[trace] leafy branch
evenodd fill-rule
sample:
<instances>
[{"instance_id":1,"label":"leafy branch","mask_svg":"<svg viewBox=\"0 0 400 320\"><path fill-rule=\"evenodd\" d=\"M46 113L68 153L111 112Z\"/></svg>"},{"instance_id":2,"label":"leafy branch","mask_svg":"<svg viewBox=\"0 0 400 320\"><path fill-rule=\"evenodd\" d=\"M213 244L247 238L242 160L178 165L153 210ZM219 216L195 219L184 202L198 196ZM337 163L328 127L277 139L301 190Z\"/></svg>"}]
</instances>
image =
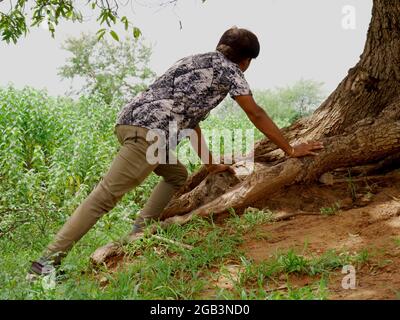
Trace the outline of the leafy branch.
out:
<instances>
[{"instance_id":1,"label":"leafy branch","mask_svg":"<svg viewBox=\"0 0 400 320\"><path fill-rule=\"evenodd\" d=\"M8 4L8 10L4 10L0 7L0 34L3 41L16 43L21 36L26 36L31 27L39 26L46 23L52 37L54 37L56 28L62 20L66 21L79 22L83 22L83 15L73 0L39 0L31 1L34 5L28 8L26 5L29 0L10 0ZM125 6L133 0L122 1L118 0L87 0L83 6L96 12L96 20L101 28L97 32L98 39L102 39L107 32L114 40L119 41L119 36L114 30L116 25L121 24L126 31L130 31L136 40L141 34L141 30L133 24L131 20L126 16L120 16L120 7ZM168 0L161 3L160 6L177 4L178 0ZM0 0L0 4L7 6L3 0ZM205 0L200 1L205 2Z\"/></svg>"}]
</instances>

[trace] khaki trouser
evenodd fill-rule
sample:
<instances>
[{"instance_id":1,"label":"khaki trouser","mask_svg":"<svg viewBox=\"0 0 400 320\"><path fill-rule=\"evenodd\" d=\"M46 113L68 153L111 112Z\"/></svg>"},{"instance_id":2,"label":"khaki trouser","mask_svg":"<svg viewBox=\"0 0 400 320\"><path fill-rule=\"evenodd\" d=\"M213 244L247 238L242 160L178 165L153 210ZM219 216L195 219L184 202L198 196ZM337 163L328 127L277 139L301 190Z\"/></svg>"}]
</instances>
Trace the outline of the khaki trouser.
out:
<instances>
[{"instance_id":1,"label":"khaki trouser","mask_svg":"<svg viewBox=\"0 0 400 320\"><path fill-rule=\"evenodd\" d=\"M114 208L123 195L138 185L153 171L163 178L155 188L140 214L139 219L145 220L158 218L176 190L183 185L187 178L187 170L178 160L176 164L149 164L146 159L146 151L151 142L146 141L146 134L149 129L126 125L117 125L115 131L121 146L108 171L100 182L83 202L79 206L57 234L54 240L47 248L44 255L52 259L55 263L59 263L77 241L106 213Z\"/></svg>"}]
</instances>

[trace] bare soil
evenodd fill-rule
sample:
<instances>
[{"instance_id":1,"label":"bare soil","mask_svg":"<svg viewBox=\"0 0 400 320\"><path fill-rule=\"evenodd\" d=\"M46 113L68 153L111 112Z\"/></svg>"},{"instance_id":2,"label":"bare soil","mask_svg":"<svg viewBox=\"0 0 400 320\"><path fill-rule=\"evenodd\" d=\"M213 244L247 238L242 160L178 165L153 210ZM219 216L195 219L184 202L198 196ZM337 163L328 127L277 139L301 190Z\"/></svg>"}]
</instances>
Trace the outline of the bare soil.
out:
<instances>
[{"instance_id":1,"label":"bare soil","mask_svg":"<svg viewBox=\"0 0 400 320\"><path fill-rule=\"evenodd\" d=\"M356 273L356 289L342 289L342 280L345 275L339 270L331 274L329 281L329 299L398 299L400 290L400 274L398 269L400 260L400 173L391 173L381 179L371 181L367 178L353 183L344 182L333 185L316 184L307 186L291 186L278 195L264 203L260 202L256 206L270 209L276 214L299 213L315 213L320 215L299 215L289 220L257 226L255 231L245 236L245 241L242 248L246 252L247 256L257 262L273 257L276 253L294 249L296 253L319 255L333 248L339 252L357 253L367 249L370 257L367 263L361 266ZM318 278L293 276L288 280L295 285L302 286L315 282ZM340 208L331 215L321 215L321 209L326 207Z\"/></svg>"}]
</instances>

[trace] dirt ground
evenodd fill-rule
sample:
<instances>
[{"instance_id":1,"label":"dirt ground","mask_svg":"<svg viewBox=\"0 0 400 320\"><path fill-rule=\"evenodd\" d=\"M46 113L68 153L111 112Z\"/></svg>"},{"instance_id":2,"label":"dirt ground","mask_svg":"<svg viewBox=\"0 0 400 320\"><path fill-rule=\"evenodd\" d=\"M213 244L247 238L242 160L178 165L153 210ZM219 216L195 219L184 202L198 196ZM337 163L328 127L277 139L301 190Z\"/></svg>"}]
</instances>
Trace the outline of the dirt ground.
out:
<instances>
[{"instance_id":1,"label":"dirt ground","mask_svg":"<svg viewBox=\"0 0 400 320\"><path fill-rule=\"evenodd\" d=\"M356 289L343 289L341 284L344 276L340 270L331 274L329 281L329 299L396 299L400 288L400 274L398 270L400 258L400 174L392 172L384 177L375 179L364 179L351 183L347 181L332 185L317 184L309 186L291 186L273 198L264 203L260 202L256 206L270 209L276 214L299 213L315 213L319 215L299 215L288 220L259 226L252 234L246 235L243 247L248 257L257 262L270 258L278 252L294 248L299 253L304 253L305 245L307 254L319 255L330 249L352 253L368 250L370 260L356 272ZM293 276L289 282L303 286L316 280L309 277L299 277ZM321 208L336 207L334 214L330 215L321 215Z\"/></svg>"}]
</instances>

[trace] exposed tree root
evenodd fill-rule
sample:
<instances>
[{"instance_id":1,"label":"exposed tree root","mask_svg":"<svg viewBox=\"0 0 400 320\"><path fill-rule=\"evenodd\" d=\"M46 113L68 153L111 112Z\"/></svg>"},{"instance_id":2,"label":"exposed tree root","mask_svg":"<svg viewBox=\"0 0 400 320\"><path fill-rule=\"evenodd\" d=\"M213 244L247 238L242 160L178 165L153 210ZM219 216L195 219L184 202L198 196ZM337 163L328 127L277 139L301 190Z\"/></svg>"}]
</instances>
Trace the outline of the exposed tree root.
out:
<instances>
[{"instance_id":1,"label":"exposed tree root","mask_svg":"<svg viewBox=\"0 0 400 320\"><path fill-rule=\"evenodd\" d=\"M302 182L308 183L316 180L325 172L339 168L379 161L387 157L400 152L400 128L398 103L387 108L377 120L365 119L357 123L358 129L352 132L324 139L325 148L316 158L289 159L278 161L274 164L266 163L255 163L254 172L243 179L235 179L227 173L216 176L208 176L194 189L172 201L161 216L161 221L175 215L189 214L204 216L212 213L216 215L226 211L230 208L236 209L249 206L255 201L267 198L289 185Z\"/></svg>"},{"instance_id":2,"label":"exposed tree root","mask_svg":"<svg viewBox=\"0 0 400 320\"><path fill-rule=\"evenodd\" d=\"M299 216L321 216L321 213L313 212L304 212L300 211L295 213L291 213L280 215L278 215L271 220L274 222L284 221Z\"/></svg>"}]
</instances>

